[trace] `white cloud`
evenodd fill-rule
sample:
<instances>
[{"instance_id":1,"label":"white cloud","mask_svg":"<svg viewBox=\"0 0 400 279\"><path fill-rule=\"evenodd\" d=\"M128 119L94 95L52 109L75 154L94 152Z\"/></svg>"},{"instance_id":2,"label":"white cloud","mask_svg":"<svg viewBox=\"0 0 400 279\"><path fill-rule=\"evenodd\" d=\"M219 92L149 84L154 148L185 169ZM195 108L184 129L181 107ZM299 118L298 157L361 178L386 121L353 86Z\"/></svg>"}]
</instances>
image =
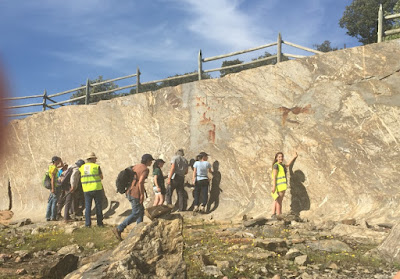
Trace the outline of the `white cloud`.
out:
<instances>
[{"instance_id":1,"label":"white cloud","mask_svg":"<svg viewBox=\"0 0 400 279\"><path fill-rule=\"evenodd\" d=\"M244 13L239 8L241 2L237 0L205 0L201 1L193 0L176 1L183 5L178 6L187 13L186 25L188 30L208 41L209 44L219 45L223 45L229 49L229 51L242 49L263 44L266 42L262 36L257 23L252 16ZM264 34L269 32L264 30Z\"/></svg>"}]
</instances>

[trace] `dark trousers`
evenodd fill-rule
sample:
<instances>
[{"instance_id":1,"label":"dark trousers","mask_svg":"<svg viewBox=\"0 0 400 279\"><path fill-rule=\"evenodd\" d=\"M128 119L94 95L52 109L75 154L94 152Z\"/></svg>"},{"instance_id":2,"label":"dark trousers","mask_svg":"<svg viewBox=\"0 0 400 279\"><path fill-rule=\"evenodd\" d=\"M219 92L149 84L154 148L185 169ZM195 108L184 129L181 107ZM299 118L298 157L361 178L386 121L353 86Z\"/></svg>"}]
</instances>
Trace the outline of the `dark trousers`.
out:
<instances>
[{"instance_id":1,"label":"dark trousers","mask_svg":"<svg viewBox=\"0 0 400 279\"><path fill-rule=\"evenodd\" d=\"M198 206L199 205L200 193L202 197L202 206L206 206L208 198L208 189L209 183L208 179L203 180L197 181L196 181L195 185L194 194L194 206Z\"/></svg>"},{"instance_id":2,"label":"dark trousers","mask_svg":"<svg viewBox=\"0 0 400 279\"><path fill-rule=\"evenodd\" d=\"M75 213L74 206L74 197L75 193L67 192L65 198L65 203L64 218L65 220L69 220L70 218L70 213Z\"/></svg>"},{"instance_id":3,"label":"dark trousers","mask_svg":"<svg viewBox=\"0 0 400 279\"><path fill-rule=\"evenodd\" d=\"M65 203L66 191L62 189L61 188L60 194L57 201L57 216L59 217L61 216L62 208L64 207Z\"/></svg>"},{"instance_id":4,"label":"dark trousers","mask_svg":"<svg viewBox=\"0 0 400 279\"><path fill-rule=\"evenodd\" d=\"M175 174L175 175L174 179L171 179L171 185L169 186L167 190L166 197L167 204L172 204L172 195L174 190L176 189L177 194L178 198L178 206L180 211L184 211L184 176L179 176Z\"/></svg>"},{"instance_id":5,"label":"dark trousers","mask_svg":"<svg viewBox=\"0 0 400 279\"><path fill-rule=\"evenodd\" d=\"M92 201L94 198L95 204L97 223L98 226L103 226L102 202L102 199L103 195L102 190L96 190L94 191L84 192L85 202L85 226L90 228L91 224L91 211Z\"/></svg>"}]
</instances>

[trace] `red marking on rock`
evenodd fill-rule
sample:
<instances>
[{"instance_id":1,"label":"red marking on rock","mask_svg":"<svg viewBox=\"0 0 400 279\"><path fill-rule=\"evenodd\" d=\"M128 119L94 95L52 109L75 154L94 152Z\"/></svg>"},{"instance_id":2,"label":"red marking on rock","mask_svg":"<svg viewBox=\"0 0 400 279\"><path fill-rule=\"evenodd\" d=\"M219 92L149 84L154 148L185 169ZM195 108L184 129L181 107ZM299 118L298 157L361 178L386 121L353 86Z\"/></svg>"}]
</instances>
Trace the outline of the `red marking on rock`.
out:
<instances>
[{"instance_id":1,"label":"red marking on rock","mask_svg":"<svg viewBox=\"0 0 400 279\"><path fill-rule=\"evenodd\" d=\"M207 124L211 122L211 118L209 116L207 119L206 114L208 112L204 112L203 115L202 119L200 120L200 124Z\"/></svg>"},{"instance_id":2,"label":"red marking on rock","mask_svg":"<svg viewBox=\"0 0 400 279\"><path fill-rule=\"evenodd\" d=\"M301 114L299 113L304 113L308 114L313 112L311 110L311 106L310 104L304 107L297 107L297 106L292 108L280 107L279 109L282 113L282 125L284 125L290 112L291 112L296 115ZM290 121L288 122L295 123L299 123L296 121Z\"/></svg>"},{"instance_id":3,"label":"red marking on rock","mask_svg":"<svg viewBox=\"0 0 400 279\"><path fill-rule=\"evenodd\" d=\"M215 141L215 136L216 126L215 124L211 124L213 125L213 129L211 130L209 130L209 134L208 138L209 142L213 143L214 145Z\"/></svg>"}]
</instances>

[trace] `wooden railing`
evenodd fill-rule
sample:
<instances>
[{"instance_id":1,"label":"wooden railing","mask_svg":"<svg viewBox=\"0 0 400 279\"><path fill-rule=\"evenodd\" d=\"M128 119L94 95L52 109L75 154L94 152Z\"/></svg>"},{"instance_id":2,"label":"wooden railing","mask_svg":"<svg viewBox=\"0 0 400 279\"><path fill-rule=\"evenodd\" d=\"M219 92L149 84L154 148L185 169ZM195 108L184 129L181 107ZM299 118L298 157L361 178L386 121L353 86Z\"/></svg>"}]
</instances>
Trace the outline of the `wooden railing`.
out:
<instances>
[{"instance_id":1,"label":"wooden railing","mask_svg":"<svg viewBox=\"0 0 400 279\"><path fill-rule=\"evenodd\" d=\"M36 103L19 105L6 107L6 109L15 109L31 107L41 106L43 111L70 104L79 100L85 99L85 103L86 105L90 104L90 97L136 87L136 93L139 93L140 86L151 84L155 84L167 81L184 78L185 77L198 76L198 80L201 80L203 74L253 64L273 59L276 59L277 63L281 62L283 56L290 58L301 58L306 56L284 53L282 53L282 44L283 44L316 54L321 54L322 52L282 40L281 34L279 32L277 42L264 45L249 49L211 57L206 58L202 58L202 53L200 49L198 59L198 72L191 73L143 83L140 82L140 71L138 67L135 74L90 84L88 79L85 86L83 86L54 94L48 95L45 89L43 95L37 95L22 97L5 98L6 101L17 101L19 100L40 98L43 101L40 103ZM273 46L277 46L277 53L262 59L258 59L245 63L237 64L219 68L204 70L203 72L203 63L251 52L271 47ZM90 88L99 85L125 79L131 78L136 76L136 83L113 89L94 93L90 93ZM86 94L78 97L61 101L55 101L54 98L77 91L85 89ZM9 117L19 117L31 115L41 111L37 111L35 112L31 112L6 115Z\"/></svg>"},{"instance_id":2,"label":"wooden railing","mask_svg":"<svg viewBox=\"0 0 400 279\"><path fill-rule=\"evenodd\" d=\"M398 18L400 18L400 13L398 14L394 14L386 16L383 16L383 10L382 5L381 3L379 8L378 15L378 24L377 37L377 41L378 43L382 42L384 36L392 35L396 34L400 34L400 28L384 31L383 30L383 24L384 20L388 20Z\"/></svg>"},{"instance_id":3,"label":"wooden railing","mask_svg":"<svg viewBox=\"0 0 400 279\"><path fill-rule=\"evenodd\" d=\"M276 59L279 64L282 60L282 55L291 58L301 58L306 56L284 53L282 53L282 44L284 44L303 50L317 54L322 54L323 52L302 46L282 40L281 34L279 32L278 37L277 42L276 42L261 46L245 50L234 52L227 54L205 58L203 60L201 50L199 51L198 62L198 79L201 81L202 73L206 73L218 71L232 68L239 67L273 59ZM258 50L267 48L272 46L277 46L277 54L275 55L269 56L265 58L254 60L250 62L232 65L224 67L206 70L204 72L202 69L202 63L216 60L224 58L238 55L251 52Z\"/></svg>"}]
</instances>

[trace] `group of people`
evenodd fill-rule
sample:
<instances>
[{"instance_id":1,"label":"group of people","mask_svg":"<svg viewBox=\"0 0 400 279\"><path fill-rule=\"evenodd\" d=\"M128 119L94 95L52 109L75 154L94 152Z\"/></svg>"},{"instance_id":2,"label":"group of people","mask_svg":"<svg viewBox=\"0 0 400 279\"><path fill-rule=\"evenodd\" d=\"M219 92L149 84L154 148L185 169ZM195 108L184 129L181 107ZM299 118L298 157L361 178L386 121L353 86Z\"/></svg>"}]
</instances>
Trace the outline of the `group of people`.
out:
<instances>
[{"instance_id":1,"label":"group of people","mask_svg":"<svg viewBox=\"0 0 400 279\"><path fill-rule=\"evenodd\" d=\"M209 188L209 174L213 174L208 158L209 154L201 152L191 166L185 157L183 149L179 149L171 160L171 166L167 176L163 174L162 169L165 163L163 159L154 159L151 154L144 154L141 159L141 163L131 167L137 175L125 194L131 204L132 212L123 222L113 229L114 234L122 241L121 234L127 226L135 221L139 223L143 221L144 213L144 203L145 191L144 184L149 175L149 168L153 163L153 189L155 196L153 205L163 205L165 200L168 205L172 206L172 194L176 189L177 197L178 211L184 211L184 189L185 177L188 173L189 166L193 167L193 174L192 181L194 185L193 212L206 212ZM79 205L80 193L83 193L85 204L85 227L91 227L91 210L93 199L95 204L97 225L103 227L102 200L104 193L102 182L103 176L100 166L96 162L97 156L92 152L86 157L86 162L81 159L69 168L58 156L54 156L48 172L51 179L51 186L46 215L48 221L57 219L57 212L61 213L62 204L65 204L64 217L65 222L71 221L70 214L76 214L84 207ZM282 214L282 203L287 188L286 169L297 159L297 152L289 164L284 164L284 156L282 152L278 152L275 156L272 166L271 176L272 184L271 194L274 199L272 210L272 217ZM61 207L57 211L57 204ZM167 178L167 187L164 185ZM68 186L61 187L63 184Z\"/></svg>"},{"instance_id":2,"label":"group of people","mask_svg":"<svg viewBox=\"0 0 400 279\"><path fill-rule=\"evenodd\" d=\"M190 166L193 168L194 200L193 211L205 212L208 199L209 181L208 173L212 174L211 164L207 161L209 154L201 152L191 166L184 156L184 149L179 149L171 160L171 166L167 176L163 174L162 169L165 163L163 159L154 159L151 154L144 154L141 159L141 163L131 167L136 174L136 178L126 192L126 196L131 204L132 212L123 222L116 227L114 231L119 238L124 229L133 222L139 223L143 221L144 211L143 205L145 194L144 184L149 175L149 168L153 163L153 189L155 196L153 206L162 205L166 201L167 205L172 206L172 196L175 189L177 194L178 211L184 211L184 192L185 177ZM86 162L80 158L74 165L69 167L58 156L54 156L48 171L51 181L51 185L46 214L47 221L58 220L61 216L61 209L65 204L64 215L65 222L72 221L71 214L75 216L81 214L85 208L85 227L91 227L91 208L94 199L96 213L97 225L103 226L102 202L104 191L102 183L103 175L100 167L96 162L97 156L92 152L86 158ZM81 201L81 194L84 198L84 205Z\"/></svg>"},{"instance_id":3,"label":"group of people","mask_svg":"<svg viewBox=\"0 0 400 279\"><path fill-rule=\"evenodd\" d=\"M133 171L137 174L137 179L133 181L131 186L126 193L127 197L131 204L132 210L131 214L120 224L112 229L118 240L122 240L121 234L129 224L135 222L139 223L143 221L144 209L143 205L144 197L144 183L149 174L149 168L154 160L153 167L153 189L155 196L153 206L164 204L165 199L168 206L172 206L172 194L176 189L177 197L178 211L185 211L184 200L184 189L185 177L188 173L189 165L188 161L184 156L184 149L179 149L171 160L171 166L167 176L163 176L162 168L165 164L165 160L159 159L155 160L150 154L143 154L140 164L133 166ZM193 164L193 182L195 186L194 193L194 211L200 211L205 212L208 196L209 178L207 174L212 173L210 163L207 162L208 158L208 154L202 151L197 157L198 161ZM200 192L203 198L200 207ZM167 187L165 187L165 179L167 179Z\"/></svg>"},{"instance_id":4,"label":"group of people","mask_svg":"<svg viewBox=\"0 0 400 279\"><path fill-rule=\"evenodd\" d=\"M97 156L92 151L86 158L86 162L80 158L76 163L69 167L60 157L56 156L52 157L52 162L49 167L48 174L50 178L50 193L46 213L46 221L55 221L60 219L63 206L65 206L64 211L64 221L67 222L73 221L76 216L81 216L84 208L85 210L85 227L91 227L91 207L94 199L96 207L97 226L103 226L102 203L102 199L104 195L104 191L101 181L103 177L100 166L96 164ZM74 218L70 218L72 214Z\"/></svg>"}]
</instances>

